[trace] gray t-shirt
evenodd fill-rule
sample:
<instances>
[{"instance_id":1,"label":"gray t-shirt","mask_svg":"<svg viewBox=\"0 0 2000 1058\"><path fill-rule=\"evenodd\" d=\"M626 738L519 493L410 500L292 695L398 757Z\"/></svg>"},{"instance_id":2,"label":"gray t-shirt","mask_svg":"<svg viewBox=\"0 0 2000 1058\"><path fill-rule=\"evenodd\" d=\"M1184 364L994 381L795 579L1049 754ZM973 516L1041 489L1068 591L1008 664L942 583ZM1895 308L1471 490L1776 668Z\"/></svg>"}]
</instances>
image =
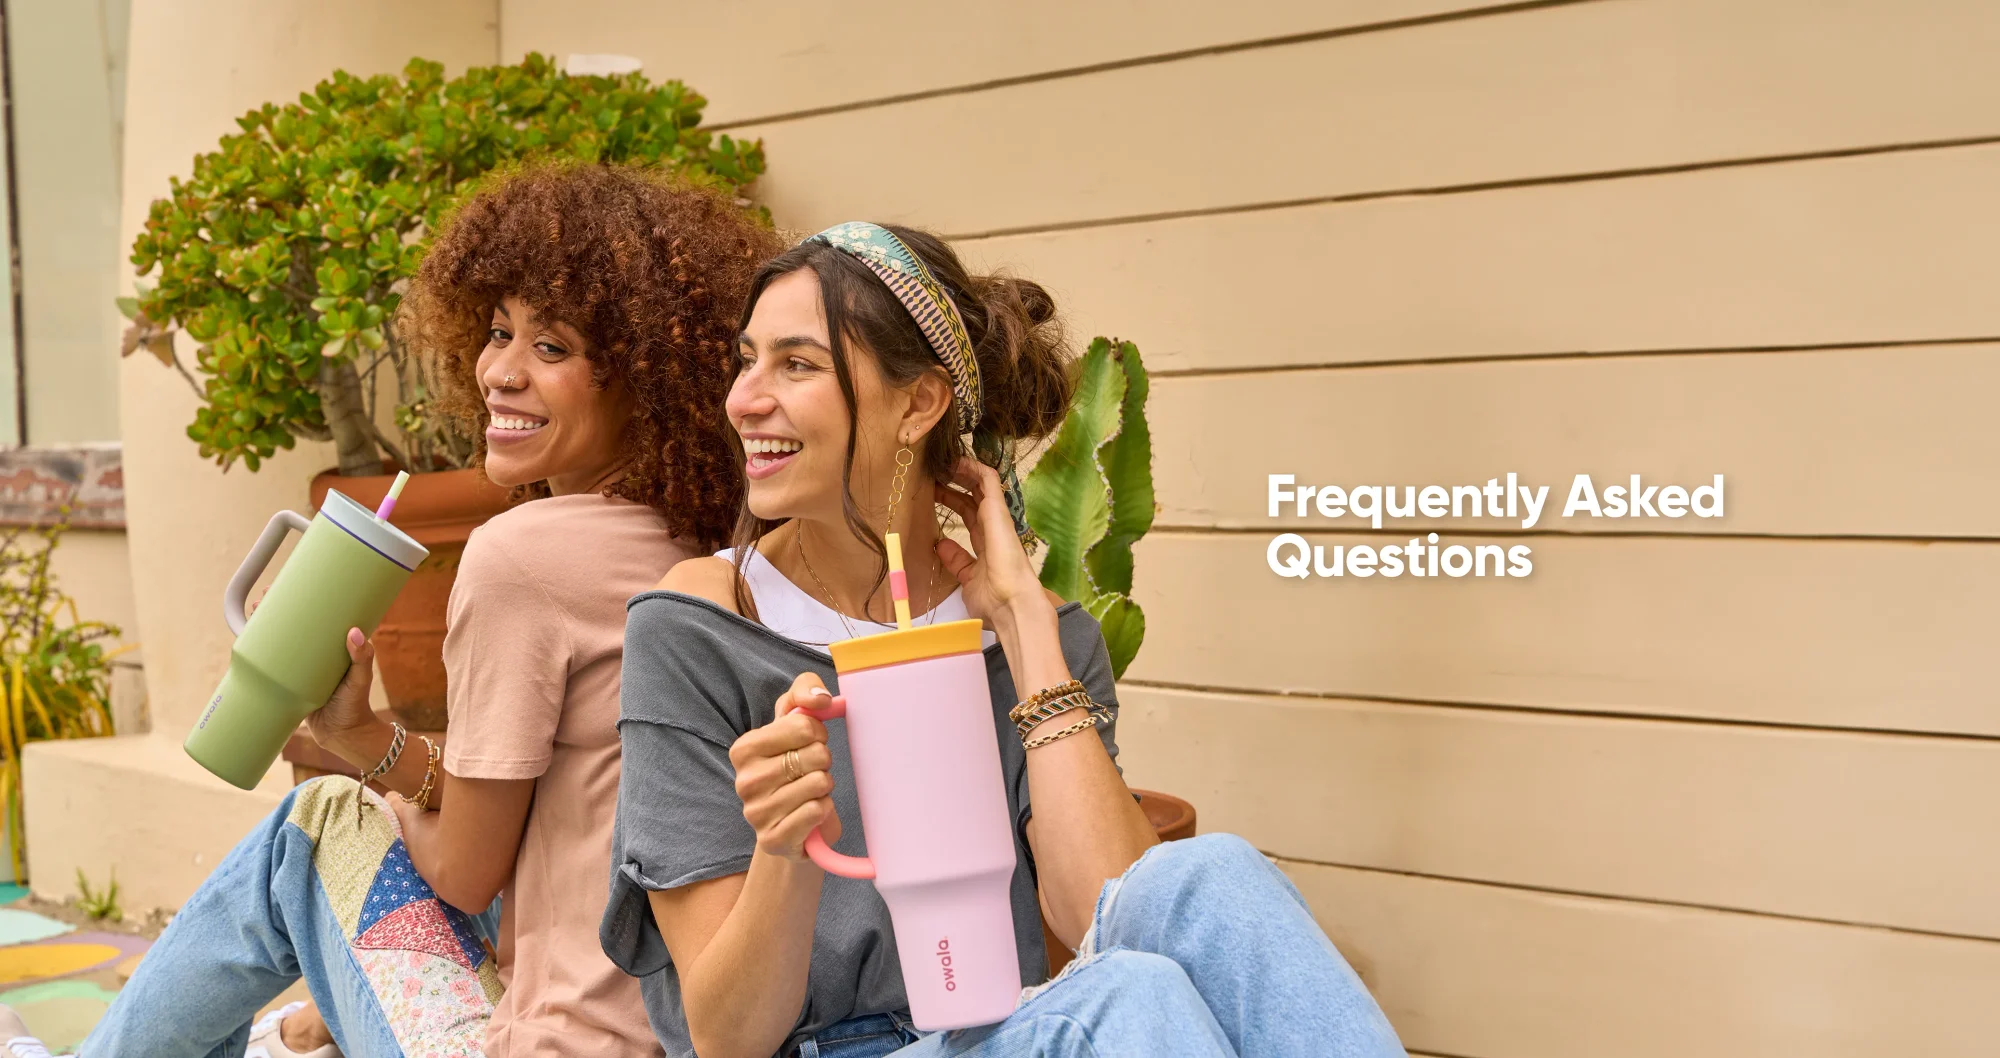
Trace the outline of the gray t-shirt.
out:
<instances>
[{"instance_id":1,"label":"gray t-shirt","mask_svg":"<svg viewBox=\"0 0 2000 1058\"><path fill-rule=\"evenodd\" d=\"M636 596L628 605L621 701L622 772L613 843L609 901L599 934L606 954L625 971L638 977L652 1027L671 1057L693 1056L677 973L651 914L646 891L668 889L748 871L756 840L743 816L727 751L738 736L773 720L774 704L801 672L813 671L838 692L831 657L700 598L659 590ZM870 882L827 875L821 890L804 1009L780 1053L787 1053L799 1040L853 1016L908 1010L887 908ZM1007 713L1019 698L999 646L984 649L1018 856L1011 894L1023 982L1038 983L1048 976L1034 868L1024 829L1030 811L1024 750ZM1098 702L1115 707L1115 685L1098 624L1079 604L1059 608L1059 638L1071 672ZM836 805L844 832L834 848L849 855L863 855L866 846L842 720L827 724ZM1099 732L1115 760L1113 730Z\"/></svg>"}]
</instances>

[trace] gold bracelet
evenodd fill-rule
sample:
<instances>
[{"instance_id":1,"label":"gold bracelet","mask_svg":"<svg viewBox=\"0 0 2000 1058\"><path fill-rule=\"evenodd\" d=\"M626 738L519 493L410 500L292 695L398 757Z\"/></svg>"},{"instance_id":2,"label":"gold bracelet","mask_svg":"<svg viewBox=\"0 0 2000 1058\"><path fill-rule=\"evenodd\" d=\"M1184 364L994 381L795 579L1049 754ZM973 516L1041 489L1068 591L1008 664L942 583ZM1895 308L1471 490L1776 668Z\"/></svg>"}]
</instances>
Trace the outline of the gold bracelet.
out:
<instances>
[{"instance_id":1,"label":"gold bracelet","mask_svg":"<svg viewBox=\"0 0 2000 1058\"><path fill-rule=\"evenodd\" d=\"M441 757L441 748L426 735L417 736L424 742L427 748L426 771L422 785L411 802L422 810L430 810L429 802L433 789Z\"/></svg>"},{"instance_id":2,"label":"gold bracelet","mask_svg":"<svg viewBox=\"0 0 2000 1058\"><path fill-rule=\"evenodd\" d=\"M1095 726L1095 717L1086 716L1084 719L1054 733L1023 742L1024 751L1034 749L1054 742Z\"/></svg>"},{"instance_id":3,"label":"gold bracelet","mask_svg":"<svg viewBox=\"0 0 2000 1058\"><path fill-rule=\"evenodd\" d=\"M1080 680L1073 679L1044 689L1017 704L1009 713L1009 719L1019 724L1021 718L1037 707L1057 698L1085 690Z\"/></svg>"}]
</instances>

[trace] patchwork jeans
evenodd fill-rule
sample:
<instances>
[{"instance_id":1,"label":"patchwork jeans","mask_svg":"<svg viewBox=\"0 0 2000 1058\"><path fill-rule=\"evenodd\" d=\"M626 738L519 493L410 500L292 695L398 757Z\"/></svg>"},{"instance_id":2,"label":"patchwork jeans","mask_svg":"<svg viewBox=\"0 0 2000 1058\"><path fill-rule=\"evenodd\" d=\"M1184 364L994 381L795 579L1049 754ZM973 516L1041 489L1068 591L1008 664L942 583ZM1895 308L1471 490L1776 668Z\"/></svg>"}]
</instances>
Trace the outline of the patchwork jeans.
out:
<instances>
[{"instance_id":1,"label":"patchwork jeans","mask_svg":"<svg viewBox=\"0 0 2000 1058\"><path fill-rule=\"evenodd\" d=\"M1153 847L1119 879L1106 883L1078 956L1053 981L1027 992L1015 1012L996 1026L918 1035L901 1016L868 1015L836 1024L798 1048L804 1058L1009 1058L1024 1055L1053 1058L1386 1058L1405 1054L1395 1032L1365 987L1311 916L1295 887L1253 847L1234 835L1208 835Z\"/></svg>"},{"instance_id":2,"label":"patchwork jeans","mask_svg":"<svg viewBox=\"0 0 2000 1058\"><path fill-rule=\"evenodd\" d=\"M77 1053L84 1058L241 1058L253 1016L301 976L346 1058L478 1058L501 983L487 942L497 935L497 907L472 917L440 901L413 868L394 816L380 797L345 778L325 777L301 785L235 847L174 918Z\"/></svg>"}]
</instances>

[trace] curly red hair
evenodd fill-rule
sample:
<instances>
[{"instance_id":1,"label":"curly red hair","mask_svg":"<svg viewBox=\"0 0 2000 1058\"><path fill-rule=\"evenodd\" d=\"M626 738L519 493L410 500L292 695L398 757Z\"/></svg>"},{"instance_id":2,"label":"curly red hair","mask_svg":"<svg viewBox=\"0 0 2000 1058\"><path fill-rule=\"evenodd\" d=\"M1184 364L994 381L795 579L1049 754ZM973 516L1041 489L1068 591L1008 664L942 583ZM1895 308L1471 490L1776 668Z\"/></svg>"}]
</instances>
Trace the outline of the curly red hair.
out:
<instances>
[{"instance_id":1,"label":"curly red hair","mask_svg":"<svg viewBox=\"0 0 2000 1058\"><path fill-rule=\"evenodd\" d=\"M484 463L487 412L476 369L496 304L516 296L540 315L567 323L584 337L597 386L626 386L636 399L636 410L625 436L627 472L604 493L647 504L662 512L671 531L711 548L725 542L741 501L742 475L725 435L724 410L741 307L759 265L778 251L777 237L755 217L718 192L677 181L667 174L631 167L570 163L532 167L496 177L443 223L404 300L400 331L425 364L434 409L476 439L475 466ZM523 489L526 496L547 495L545 483Z\"/></svg>"}]
</instances>

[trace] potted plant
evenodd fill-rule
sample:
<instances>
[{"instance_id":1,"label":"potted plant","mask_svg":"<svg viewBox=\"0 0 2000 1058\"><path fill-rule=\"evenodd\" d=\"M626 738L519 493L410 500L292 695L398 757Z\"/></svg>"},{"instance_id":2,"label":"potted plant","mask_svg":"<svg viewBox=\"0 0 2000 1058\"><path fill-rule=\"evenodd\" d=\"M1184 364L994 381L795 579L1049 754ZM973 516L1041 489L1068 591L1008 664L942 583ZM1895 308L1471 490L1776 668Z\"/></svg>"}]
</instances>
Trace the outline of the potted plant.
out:
<instances>
[{"instance_id":1,"label":"potted plant","mask_svg":"<svg viewBox=\"0 0 2000 1058\"><path fill-rule=\"evenodd\" d=\"M1156 508L1152 475L1150 433L1145 414L1149 380L1135 344L1098 337L1075 366L1076 396L1064 422L1023 483L1026 521L1047 548L1039 574L1043 585L1063 598L1080 602L1100 623L1115 676L1120 678L1139 650L1145 631L1144 613L1133 599L1133 545L1151 528Z\"/></svg>"},{"instance_id":2,"label":"potted plant","mask_svg":"<svg viewBox=\"0 0 2000 1058\"><path fill-rule=\"evenodd\" d=\"M675 80L652 85L639 72L612 77L564 75L549 59L533 53L517 65L476 68L447 80L439 63L413 59L399 76L357 77L338 71L296 102L254 109L153 206L130 256L139 276L153 279L119 306L132 321L122 351L145 349L183 377L202 401L187 435L225 469L240 461L250 469L300 437L334 443L339 465L313 482L315 506L332 487L371 507L383 496L395 468L416 473L399 502L397 522L432 551L376 633L384 693L410 728L442 729L444 682L441 655L444 609L460 551L470 530L506 506L506 494L470 469L475 441L428 414L421 369L392 326L402 296L440 218L498 167L555 157L662 166L694 182L729 188L748 209L744 193L764 167L761 143L714 137L698 127L706 99ZM195 341L195 372L182 363L173 345L178 330Z\"/></svg>"},{"instance_id":3,"label":"potted plant","mask_svg":"<svg viewBox=\"0 0 2000 1058\"><path fill-rule=\"evenodd\" d=\"M1069 413L1023 483L1025 517L1036 537L1046 545L1039 574L1040 583L1063 598L1080 602L1100 623L1115 678L1121 678L1141 646L1145 630L1144 613L1133 599L1133 545L1150 530L1157 509L1151 470L1151 436L1145 413L1149 379L1135 344L1098 337L1075 366L1076 395ZM1198 813L1188 801L1164 793L1134 789L1142 809L1162 840L1176 840L1194 835ZM1051 976L1066 966L1071 954L1044 922Z\"/></svg>"},{"instance_id":4,"label":"potted plant","mask_svg":"<svg viewBox=\"0 0 2000 1058\"><path fill-rule=\"evenodd\" d=\"M111 660L132 647L105 648L122 634L117 626L81 619L74 601L58 588L49 566L68 524L69 509L65 506L60 521L50 526L0 529L0 822L7 835L6 866L13 881L23 879L23 822L21 792L21 753L27 743L44 740L109 736L114 733L110 702Z\"/></svg>"}]
</instances>

